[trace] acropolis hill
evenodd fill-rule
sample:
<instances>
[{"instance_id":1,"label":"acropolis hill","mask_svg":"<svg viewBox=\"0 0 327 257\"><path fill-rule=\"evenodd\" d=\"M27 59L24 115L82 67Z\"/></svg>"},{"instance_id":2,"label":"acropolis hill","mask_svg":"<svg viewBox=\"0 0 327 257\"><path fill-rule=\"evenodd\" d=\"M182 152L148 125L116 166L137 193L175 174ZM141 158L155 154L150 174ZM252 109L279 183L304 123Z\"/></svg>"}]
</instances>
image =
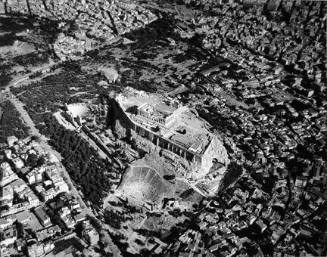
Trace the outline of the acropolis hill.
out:
<instances>
[{"instance_id":1,"label":"acropolis hill","mask_svg":"<svg viewBox=\"0 0 327 257\"><path fill-rule=\"evenodd\" d=\"M186 176L195 179L203 178L209 173L217 170L224 171L229 163L228 154L222 143L215 135L211 133L209 124L200 118L196 111L185 106L176 106L176 104L169 102L169 99L165 99L154 94L148 94L128 88L123 93L116 96L116 100L126 116L126 119L130 121L128 126L139 135L155 145L164 152L168 159L175 160L179 157L187 161L190 165L190 173Z\"/></svg>"}]
</instances>

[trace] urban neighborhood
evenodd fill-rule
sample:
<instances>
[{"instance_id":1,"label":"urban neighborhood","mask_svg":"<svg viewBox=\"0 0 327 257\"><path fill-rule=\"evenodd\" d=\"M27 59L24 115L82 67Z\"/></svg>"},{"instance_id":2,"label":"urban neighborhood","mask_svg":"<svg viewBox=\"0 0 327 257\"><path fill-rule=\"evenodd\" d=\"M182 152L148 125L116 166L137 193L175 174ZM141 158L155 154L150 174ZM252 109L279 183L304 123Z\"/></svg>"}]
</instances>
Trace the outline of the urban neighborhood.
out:
<instances>
[{"instance_id":1,"label":"urban neighborhood","mask_svg":"<svg viewBox=\"0 0 327 257\"><path fill-rule=\"evenodd\" d=\"M327 104L326 49L327 3L323 1L277 0L176 0L163 1L119 0L43 1L37 0L0 0L0 256L58 257L147 256L188 257L327 256Z\"/></svg>"}]
</instances>

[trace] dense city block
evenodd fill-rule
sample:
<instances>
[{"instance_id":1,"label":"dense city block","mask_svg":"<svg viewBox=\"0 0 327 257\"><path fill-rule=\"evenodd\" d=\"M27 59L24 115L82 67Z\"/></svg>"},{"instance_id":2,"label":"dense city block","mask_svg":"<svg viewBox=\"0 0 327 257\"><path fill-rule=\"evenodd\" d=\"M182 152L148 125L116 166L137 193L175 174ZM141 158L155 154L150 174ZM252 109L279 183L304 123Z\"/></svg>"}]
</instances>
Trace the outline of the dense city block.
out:
<instances>
[{"instance_id":1,"label":"dense city block","mask_svg":"<svg viewBox=\"0 0 327 257\"><path fill-rule=\"evenodd\" d=\"M324 1L276 0L159 0L151 1L129 0L84 0L80 1L60 0L0 0L0 256L82 256L128 256L210 257L219 256L327 256L327 250L327 140L326 39L327 5Z\"/></svg>"}]
</instances>

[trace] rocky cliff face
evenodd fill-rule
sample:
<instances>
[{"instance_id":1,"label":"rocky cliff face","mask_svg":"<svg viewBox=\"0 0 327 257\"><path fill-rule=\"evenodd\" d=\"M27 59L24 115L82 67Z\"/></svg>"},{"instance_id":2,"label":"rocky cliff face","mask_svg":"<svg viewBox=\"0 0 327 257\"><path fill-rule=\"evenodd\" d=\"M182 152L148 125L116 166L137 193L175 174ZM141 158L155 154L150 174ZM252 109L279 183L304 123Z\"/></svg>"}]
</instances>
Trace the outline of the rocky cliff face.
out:
<instances>
[{"instance_id":1,"label":"rocky cliff face","mask_svg":"<svg viewBox=\"0 0 327 257\"><path fill-rule=\"evenodd\" d=\"M18 14L39 17L57 21L65 34L60 34L54 45L55 53L62 59L72 58L71 59L77 58L100 43L109 42L118 36L133 30L140 28L158 18L150 11L138 5L110 0L12 0L0 0L0 13L7 14Z\"/></svg>"},{"instance_id":2,"label":"rocky cliff face","mask_svg":"<svg viewBox=\"0 0 327 257\"><path fill-rule=\"evenodd\" d=\"M228 154L222 142L215 136L214 136L211 141L204 154L202 158L202 167L201 167L205 175L206 174L207 174L212 166L213 166L213 160L215 159L220 163L224 164L225 167L227 167L230 161L229 160Z\"/></svg>"}]
</instances>

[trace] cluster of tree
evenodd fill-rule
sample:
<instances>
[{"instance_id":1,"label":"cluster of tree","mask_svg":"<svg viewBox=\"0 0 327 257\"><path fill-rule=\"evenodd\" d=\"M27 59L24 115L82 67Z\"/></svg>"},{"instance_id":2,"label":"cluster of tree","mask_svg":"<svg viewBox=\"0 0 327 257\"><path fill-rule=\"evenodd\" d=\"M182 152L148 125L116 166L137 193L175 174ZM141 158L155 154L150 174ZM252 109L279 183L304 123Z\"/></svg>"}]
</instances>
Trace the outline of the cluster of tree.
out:
<instances>
[{"instance_id":1,"label":"cluster of tree","mask_svg":"<svg viewBox=\"0 0 327 257\"><path fill-rule=\"evenodd\" d=\"M83 139L76 133L78 132L68 130L56 122L54 116L47 116L45 120L47 128L47 132L51 138L50 142L61 154L63 158L63 164L76 184L80 187L85 197L95 205L95 207L99 207L102 203L102 200L106 193L109 191L113 184L110 180L110 177L106 175L112 172L116 172L106 159L100 159L96 151Z\"/></svg>"},{"instance_id":2,"label":"cluster of tree","mask_svg":"<svg viewBox=\"0 0 327 257\"><path fill-rule=\"evenodd\" d=\"M99 246L100 244L101 253L105 256L121 257L122 256L120 250L114 243L108 231L103 229L101 229L100 234L100 239Z\"/></svg>"},{"instance_id":3,"label":"cluster of tree","mask_svg":"<svg viewBox=\"0 0 327 257\"><path fill-rule=\"evenodd\" d=\"M71 64L64 64L57 67L62 68L62 72L49 75L41 80L33 82L27 85L23 85L19 87L12 88L11 90L15 95L19 95L19 100L24 103L26 109L37 126L42 126L45 114L49 111L54 112L61 108L66 104L81 102L87 99L94 98L99 92L100 88L96 83L103 78L96 75L88 74L81 71L79 65L73 63ZM82 94L75 94L77 93L84 93ZM0 74L1 72L1 66L0 68Z\"/></svg>"},{"instance_id":4,"label":"cluster of tree","mask_svg":"<svg viewBox=\"0 0 327 257\"><path fill-rule=\"evenodd\" d=\"M11 66L13 65L9 64L2 64L0 67L0 79L1 83L0 84L0 88L7 86L11 79Z\"/></svg>"},{"instance_id":5,"label":"cluster of tree","mask_svg":"<svg viewBox=\"0 0 327 257\"><path fill-rule=\"evenodd\" d=\"M104 214L104 216L106 224L108 224L112 227L116 229L120 229L121 227L121 223L125 221L127 221L126 220L122 214L122 213L117 212L110 210L106 210Z\"/></svg>"},{"instance_id":6,"label":"cluster of tree","mask_svg":"<svg viewBox=\"0 0 327 257\"><path fill-rule=\"evenodd\" d=\"M45 164L46 161L44 156L40 156L40 158L38 155L31 153L33 154L29 154L29 155L26 161L25 160L25 165L28 166L32 167L33 168L38 167L44 164Z\"/></svg>"},{"instance_id":7,"label":"cluster of tree","mask_svg":"<svg viewBox=\"0 0 327 257\"><path fill-rule=\"evenodd\" d=\"M23 66L34 65L39 65L47 63L49 59L48 59L49 57L47 52L34 52L24 55L17 56L13 58L13 62Z\"/></svg>"},{"instance_id":8,"label":"cluster of tree","mask_svg":"<svg viewBox=\"0 0 327 257\"><path fill-rule=\"evenodd\" d=\"M28 134L28 129L20 118L18 112L10 101L6 101L0 104L0 143L6 142L7 137L13 135L19 138L23 138L27 136Z\"/></svg>"}]
</instances>

